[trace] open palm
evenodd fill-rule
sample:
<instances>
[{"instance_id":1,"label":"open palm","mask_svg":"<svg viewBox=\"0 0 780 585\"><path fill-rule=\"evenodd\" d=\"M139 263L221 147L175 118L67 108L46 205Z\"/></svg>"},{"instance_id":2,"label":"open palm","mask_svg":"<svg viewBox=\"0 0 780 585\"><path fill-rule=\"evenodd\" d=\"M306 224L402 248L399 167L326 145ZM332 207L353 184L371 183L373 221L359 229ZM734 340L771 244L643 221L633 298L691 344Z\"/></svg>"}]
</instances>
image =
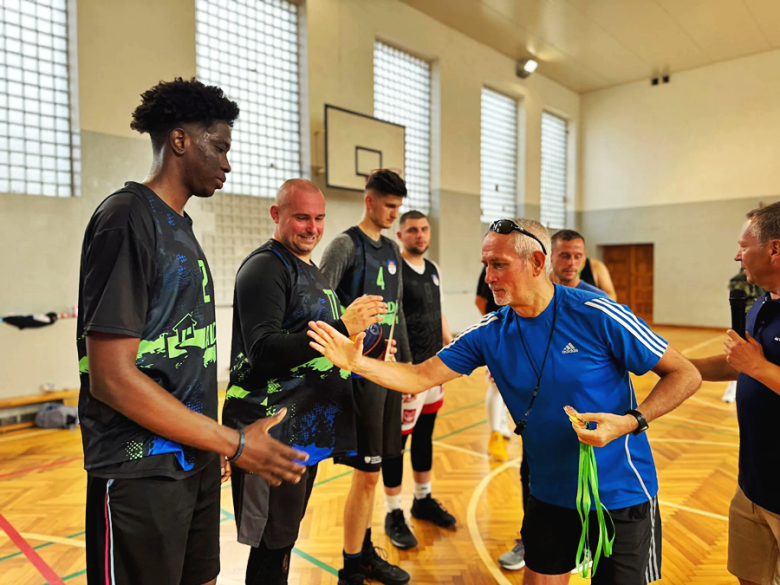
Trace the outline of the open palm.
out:
<instances>
[{"instance_id":1,"label":"open palm","mask_svg":"<svg viewBox=\"0 0 780 585\"><path fill-rule=\"evenodd\" d=\"M359 333L353 342L327 323L319 321L315 322L309 322L310 329L307 334L314 340L309 345L318 351L333 364L344 370L354 371L362 358L364 332Z\"/></svg>"}]
</instances>

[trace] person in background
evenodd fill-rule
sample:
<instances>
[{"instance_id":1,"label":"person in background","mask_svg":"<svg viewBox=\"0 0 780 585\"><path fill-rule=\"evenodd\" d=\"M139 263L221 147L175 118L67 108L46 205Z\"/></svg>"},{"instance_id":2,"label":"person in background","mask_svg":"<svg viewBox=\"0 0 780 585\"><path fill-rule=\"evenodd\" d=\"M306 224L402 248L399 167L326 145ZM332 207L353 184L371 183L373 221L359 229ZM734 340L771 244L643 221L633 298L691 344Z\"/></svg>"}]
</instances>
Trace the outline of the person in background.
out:
<instances>
[{"instance_id":1,"label":"person in background","mask_svg":"<svg viewBox=\"0 0 780 585\"><path fill-rule=\"evenodd\" d=\"M487 386L485 400L488 422L490 432L487 449L489 455L495 460L501 462L508 460L508 455L505 441L510 441L512 434L508 422L508 411L494 380L489 371L486 371L486 380ZM498 311L501 307L495 302L493 294L485 280L486 268L483 268L479 278L475 301L477 307L482 315Z\"/></svg>"}]
</instances>

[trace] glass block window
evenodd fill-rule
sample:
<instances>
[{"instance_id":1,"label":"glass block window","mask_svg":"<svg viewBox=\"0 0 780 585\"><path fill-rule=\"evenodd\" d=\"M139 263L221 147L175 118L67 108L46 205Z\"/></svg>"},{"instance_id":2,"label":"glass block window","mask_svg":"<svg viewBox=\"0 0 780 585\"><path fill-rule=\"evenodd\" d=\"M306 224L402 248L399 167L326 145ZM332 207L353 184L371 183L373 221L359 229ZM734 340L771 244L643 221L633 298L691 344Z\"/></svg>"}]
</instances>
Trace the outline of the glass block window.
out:
<instances>
[{"instance_id":1,"label":"glass block window","mask_svg":"<svg viewBox=\"0 0 780 585\"><path fill-rule=\"evenodd\" d=\"M375 42L374 51L374 116L380 119L405 126L405 179L408 193L403 210L415 209L425 213L429 213L430 203L430 146L431 124L430 120L431 78L430 64L420 59L380 42Z\"/></svg>"},{"instance_id":2,"label":"glass block window","mask_svg":"<svg viewBox=\"0 0 780 585\"><path fill-rule=\"evenodd\" d=\"M67 0L1 0L0 5L0 193L15 193L67 197L78 194L80 185L80 141L74 113L72 109Z\"/></svg>"},{"instance_id":3,"label":"glass block window","mask_svg":"<svg viewBox=\"0 0 780 585\"><path fill-rule=\"evenodd\" d=\"M204 83L221 87L227 96L237 102L241 111L233 129L231 150L229 157L232 168L223 192L272 198L283 182L291 178L302 176L301 161L298 6L286 0L196 0L197 37L196 42L198 78Z\"/></svg>"},{"instance_id":4,"label":"glass block window","mask_svg":"<svg viewBox=\"0 0 780 585\"><path fill-rule=\"evenodd\" d=\"M512 218L516 216L517 164L517 115L518 101L483 87L481 99L480 177L481 183L480 199L481 205L481 222L489 223L498 219Z\"/></svg>"},{"instance_id":5,"label":"glass block window","mask_svg":"<svg viewBox=\"0 0 780 585\"><path fill-rule=\"evenodd\" d=\"M550 229L560 229L565 227L566 216L567 164L567 120L543 111L542 116L541 151L541 194L540 207L541 223Z\"/></svg>"}]
</instances>

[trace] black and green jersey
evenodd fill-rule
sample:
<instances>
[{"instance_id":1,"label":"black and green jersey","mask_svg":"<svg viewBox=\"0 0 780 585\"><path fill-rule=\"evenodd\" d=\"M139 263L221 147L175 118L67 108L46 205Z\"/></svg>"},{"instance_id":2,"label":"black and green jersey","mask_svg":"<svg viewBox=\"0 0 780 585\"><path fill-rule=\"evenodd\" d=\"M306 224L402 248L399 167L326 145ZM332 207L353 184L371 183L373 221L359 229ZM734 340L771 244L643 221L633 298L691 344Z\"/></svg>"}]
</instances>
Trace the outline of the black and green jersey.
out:
<instances>
[{"instance_id":1,"label":"black and green jersey","mask_svg":"<svg viewBox=\"0 0 780 585\"><path fill-rule=\"evenodd\" d=\"M140 426L104 403L91 396L86 336L98 332L140 338L140 344L136 364L138 369L192 410L217 420L216 331L213 284L205 255L193 233L191 218L178 214L149 188L129 181L124 188L111 195L97 208L86 229L81 256L77 342L81 383L79 406L86 469L94 475L105 477L137 477L159 475L180 478L199 470L215 455L175 443Z\"/></svg>"},{"instance_id":2,"label":"black and green jersey","mask_svg":"<svg viewBox=\"0 0 780 585\"><path fill-rule=\"evenodd\" d=\"M349 335L340 319L341 307L337 297L315 265L304 263L279 242L271 240L250 254L237 273L234 301L230 383L223 412L223 423L234 427L245 426L287 407L287 414L280 424L270 430L271 436L309 455L308 466L330 457L348 455L354 452L356 445L354 410L350 372L338 368L309 346L308 322L320 320L332 323L342 334Z\"/></svg>"}]
</instances>

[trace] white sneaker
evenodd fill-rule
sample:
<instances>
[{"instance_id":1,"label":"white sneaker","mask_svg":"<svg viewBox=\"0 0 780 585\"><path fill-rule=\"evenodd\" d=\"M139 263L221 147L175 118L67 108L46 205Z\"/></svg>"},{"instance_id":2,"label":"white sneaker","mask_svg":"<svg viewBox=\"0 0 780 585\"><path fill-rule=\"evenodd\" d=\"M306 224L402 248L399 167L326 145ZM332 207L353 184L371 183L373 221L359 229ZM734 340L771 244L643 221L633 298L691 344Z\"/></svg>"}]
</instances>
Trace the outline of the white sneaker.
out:
<instances>
[{"instance_id":1,"label":"white sneaker","mask_svg":"<svg viewBox=\"0 0 780 585\"><path fill-rule=\"evenodd\" d=\"M736 399L736 395L737 383L736 381L730 381L722 397L722 401L728 403L734 403Z\"/></svg>"}]
</instances>

